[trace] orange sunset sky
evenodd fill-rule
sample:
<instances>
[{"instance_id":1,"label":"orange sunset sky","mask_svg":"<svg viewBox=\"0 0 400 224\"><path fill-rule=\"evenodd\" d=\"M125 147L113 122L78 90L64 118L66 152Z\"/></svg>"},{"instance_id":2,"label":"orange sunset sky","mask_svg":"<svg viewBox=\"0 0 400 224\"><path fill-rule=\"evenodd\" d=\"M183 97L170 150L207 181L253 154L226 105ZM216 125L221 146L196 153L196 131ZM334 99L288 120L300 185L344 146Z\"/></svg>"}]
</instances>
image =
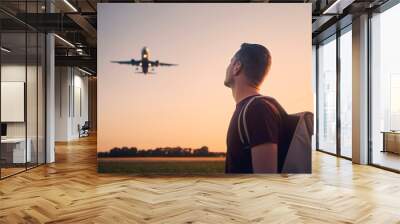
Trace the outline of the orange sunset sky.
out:
<instances>
[{"instance_id":1,"label":"orange sunset sky","mask_svg":"<svg viewBox=\"0 0 400 224\"><path fill-rule=\"evenodd\" d=\"M235 106L230 90L223 85L226 69L232 56L239 48L241 43L246 42L264 44L272 53L272 67L260 93L275 97L289 113L304 111L313 111L313 102L311 49L311 4L266 4L262 3L244 4L145 4L98 4L98 151L107 151L113 147L134 146L143 149L168 146L176 146L196 148L206 145L213 151L226 151L226 135L229 122ZM113 60L121 60L140 59L140 51L146 45L150 50L150 59L168 63L178 63L178 67L159 67L155 69L155 75L145 75L136 73L134 66L109 63Z\"/></svg>"}]
</instances>

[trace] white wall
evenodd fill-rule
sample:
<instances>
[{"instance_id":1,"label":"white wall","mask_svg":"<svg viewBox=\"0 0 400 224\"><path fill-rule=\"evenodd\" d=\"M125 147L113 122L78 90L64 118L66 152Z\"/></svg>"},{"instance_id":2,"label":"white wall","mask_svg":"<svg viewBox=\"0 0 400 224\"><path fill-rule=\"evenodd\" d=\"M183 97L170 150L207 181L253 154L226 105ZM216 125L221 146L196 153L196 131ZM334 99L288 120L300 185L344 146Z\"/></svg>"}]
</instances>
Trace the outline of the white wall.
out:
<instances>
[{"instance_id":1,"label":"white wall","mask_svg":"<svg viewBox=\"0 0 400 224\"><path fill-rule=\"evenodd\" d=\"M67 141L68 139L69 126L68 122L69 112L69 98L68 94L70 81L69 68L65 67L56 67L55 70L55 141Z\"/></svg>"},{"instance_id":2,"label":"white wall","mask_svg":"<svg viewBox=\"0 0 400 224\"><path fill-rule=\"evenodd\" d=\"M75 72L73 85L74 87L74 96L71 98L75 100L70 104L75 106L71 109L72 113L71 125L72 129L71 130L71 134L73 138L78 138L79 136L78 128L78 124L83 125L85 121L88 121L88 77L84 77L79 74L81 74L80 72L77 76Z\"/></svg>"},{"instance_id":3,"label":"white wall","mask_svg":"<svg viewBox=\"0 0 400 224\"><path fill-rule=\"evenodd\" d=\"M55 141L67 141L79 138L78 124L83 125L88 119L88 77L84 76L84 74L75 68L69 67L56 67L55 97Z\"/></svg>"},{"instance_id":4,"label":"white wall","mask_svg":"<svg viewBox=\"0 0 400 224\"><path fill-rule=\"evenodd\" d=\"M28 65L27 67L23 64L3 64L1 67L1 82L22 82L26 83L26 106L22 107L22 112L27 114L26 121L18 122L7 122L7 137L12 138L24 138L25 134L30 141L31 154L33 163L36 159L39 158L39 163L44 163L44 144L45 146L44 137L45 132L44 127L45 123L44 118L44 86L42 68ZM8 108L0 108L4 111ZM40 156L36 156L38 152Z\"/></svg>"}]
</instances>

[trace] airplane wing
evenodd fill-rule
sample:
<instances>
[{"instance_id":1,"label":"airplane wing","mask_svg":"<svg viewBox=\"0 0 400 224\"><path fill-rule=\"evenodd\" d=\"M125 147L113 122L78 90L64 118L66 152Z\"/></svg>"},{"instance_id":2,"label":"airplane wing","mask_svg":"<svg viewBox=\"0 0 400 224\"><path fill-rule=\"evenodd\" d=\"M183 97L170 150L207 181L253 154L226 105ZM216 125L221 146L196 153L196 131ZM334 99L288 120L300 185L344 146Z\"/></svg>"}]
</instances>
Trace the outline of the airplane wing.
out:
<instances>
[{"instance_id":1,"label":"airplane wing","mask_svg":"<svg viewBox=\"0 0 400 224\"><path fill-rule=\"evenodd\" d=\"M136 66L140 64L141 62L141 60L135 61L137 60L131 59L133 60L125 61L110 61L113 63L124 64L128 64Z\"/></svg>"},{"instance_id":2,"label":"airplane wing","mask_svg":"<svg viewBox=\"0 0 400 224\"><path fill-rule=\"evenodd\" d=\"M159 63L160 66L177 66L178 64L162 63Z\"/></svg>"},{"instance_id":3,"label":"airplane wing","mask_svg":"<svg viewBox=\"0 0 400 224\"><path fill-rule=\"evenodd\" d=\"M152 65L150 66L176 66L179 64L164 63L157 61L150 61L148 62Z\"/></svg>"}]
</instances>

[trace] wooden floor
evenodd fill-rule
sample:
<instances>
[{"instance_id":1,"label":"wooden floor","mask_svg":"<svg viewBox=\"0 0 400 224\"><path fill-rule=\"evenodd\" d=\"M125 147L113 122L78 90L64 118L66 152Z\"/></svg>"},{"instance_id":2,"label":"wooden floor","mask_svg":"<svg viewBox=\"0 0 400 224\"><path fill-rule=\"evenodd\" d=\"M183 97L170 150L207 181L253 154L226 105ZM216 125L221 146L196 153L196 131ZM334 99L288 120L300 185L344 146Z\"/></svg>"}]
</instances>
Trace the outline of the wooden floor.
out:
<instances>
[{"instance_id":1,"label":"wooden floor","mask_svg":"<svg viewBox=\"0 0 400 224\"><path fill-rule=\"evenodd\" d=\"M23 168L18 167L16 168L12 167L9 167L5 168L0 168L1 170L1 176L2 178L5 177L21 172L25 171L26 170L24 166Z\"/></svg>"},{"instance_id":2,"label":"wooden floor","mask_svg":"<svg viewBox=\"0 0 400 224\"><path fill-rule=\"evenodd\" d=\"M350 161L317 152L313 153L313 174L284 176L277 175L259 176L199 177L173 177L163 178L97 174L96 169L96 143L94 138L85 138L85 140L57 145L57 163L39 167L21 174L0 181L0 223L155 223L375 223L400 223L400 175L368 166L352 165Z\"/></svg>"},{"instance_id":3,"label":"wooden floor","mask_svg":"<svg viewBox=\"0 0 400 224\"><path fill-rule=\"evenodd\" d=\"M374 164L380 165L382 166L391 168L396 170L400 170L400 154L392 153L393 152L388 152L374 151L373 158L373 159Z\"/></svg>"}]
</instances>

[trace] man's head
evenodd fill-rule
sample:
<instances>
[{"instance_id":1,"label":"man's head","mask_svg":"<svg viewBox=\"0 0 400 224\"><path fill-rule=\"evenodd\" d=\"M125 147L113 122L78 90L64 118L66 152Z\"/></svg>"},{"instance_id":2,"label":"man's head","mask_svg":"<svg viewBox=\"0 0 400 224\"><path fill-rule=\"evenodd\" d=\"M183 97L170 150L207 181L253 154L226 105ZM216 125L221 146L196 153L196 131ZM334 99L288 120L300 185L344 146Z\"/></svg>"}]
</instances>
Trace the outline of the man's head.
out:
<instances>
[{"instance_id":1,"label":"man's head","mask_svg":"<svg viewBox=\"0 0 400 224\"><path fill-rule=\"evenodd\" d=\"M228 67L227 67L225 80L224 82L225 86L232 88L234 85L239 84L249 85L258 88L262 83L266 76L269 71L271 64L271 56L269 50L265 47L259 44L255 44L243 43L240 48L232 58L230 63Z\"/></svg>"}]
</instances>

